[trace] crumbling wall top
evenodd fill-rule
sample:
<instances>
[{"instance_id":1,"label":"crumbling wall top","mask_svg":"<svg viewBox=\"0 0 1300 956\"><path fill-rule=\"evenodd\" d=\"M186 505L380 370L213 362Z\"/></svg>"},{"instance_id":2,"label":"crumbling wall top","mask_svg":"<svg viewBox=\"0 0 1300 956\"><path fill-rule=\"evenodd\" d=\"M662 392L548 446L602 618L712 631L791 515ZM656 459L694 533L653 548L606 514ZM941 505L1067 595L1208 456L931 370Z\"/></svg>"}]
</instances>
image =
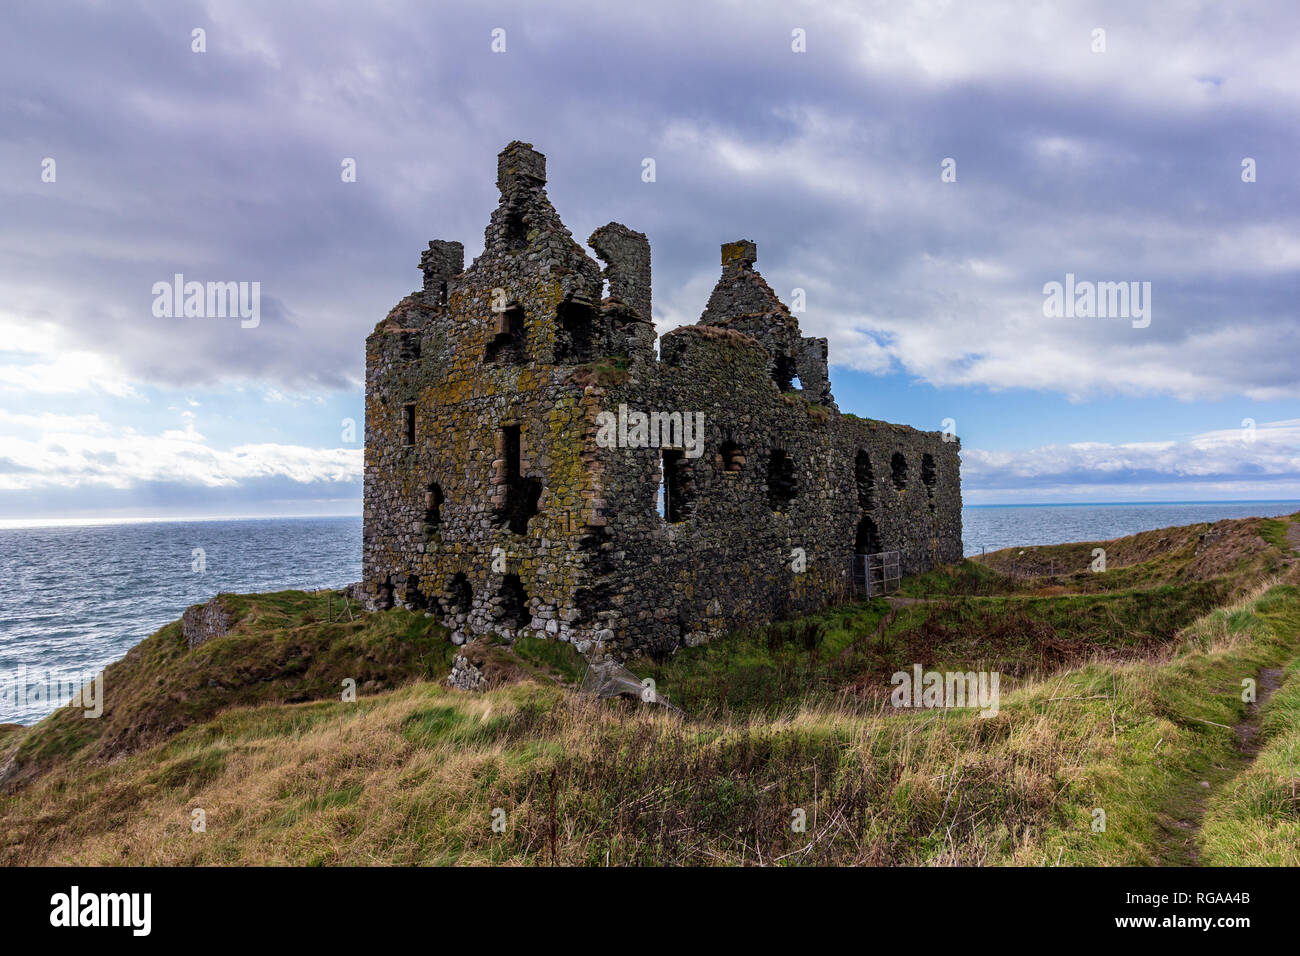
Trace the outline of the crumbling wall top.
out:
<instances>
[{"instance_id":1,"label":"crumbling wall top","mask_svg":"<svg viewBox=\"0 0 1300 956\"><path fill-rule=\"evenodd\" d=\"M766 315L777 325L788 326L797 331L797 323L776 294L753 266L756 261L756 243L743 239L723 244L721 248L722 272L699 323L704 324L729 324L743 316ZM747 327L744 331L752 333Z\"/></svg>"},{"instance_id":2,"label":"crumbling wall top","mask_svg":"<svg viewBox=\"0 0 1300 956\"><path fill-rule=\"evenodd\" d=\"M532 144L515 140L508 145L498 154L498 167L497 184L503 199L510 199L520 191L542 187L546 182L546 160L544 155L533 148Z\"/></svg>"},{"instance_id":3,"label":"crumbling wall top","mask_svg":"<svg viewBox=\"0 0 1300 956\"><path fill-rule=\"evenodd\" d=\"M435 301L440 304L445 302L447 294L447 284L451 278L462 272L464 268L464 246L460 242L440 240L430 240L428 249L421 254L420 265L424 278L423 286L426 296L433 296Z\"/></svg>"},{"instance_id":4,"label":"crumbling wall top","mask_svg":"<svg viewBox=\"0 0 1300 956\"><path fill-rule=\"evenodd\" d=\"M743 239L721 244L721 263L724 268L750 269L756 261L756 243L750 240Z\"/></svg>"},{"instance_id":5,"label":"crumbling wall top","mask_svg":"<svg viewBox=\"0 0 1300 956\"><path fill-rule=\"evenodd\" d=\"M610 295L634 309L642 320L651 322L651 251L648 237L618 222L612 222L595 230L588 239L589 244L607 265L604 274L610 285Z\"/></svg>"}]
</instances>

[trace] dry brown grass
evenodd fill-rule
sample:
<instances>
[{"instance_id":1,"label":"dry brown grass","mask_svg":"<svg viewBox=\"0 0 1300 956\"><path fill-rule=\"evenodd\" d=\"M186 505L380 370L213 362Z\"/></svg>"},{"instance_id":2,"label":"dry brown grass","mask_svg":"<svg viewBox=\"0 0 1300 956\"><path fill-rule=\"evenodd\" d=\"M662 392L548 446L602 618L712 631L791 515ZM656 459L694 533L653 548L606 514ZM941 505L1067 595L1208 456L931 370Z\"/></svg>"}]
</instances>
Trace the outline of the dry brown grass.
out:
<instances>
[{"instance_id":1,"label":"dry brown grass","mask_svg":"<svg viewBox=\"0 0 1300 956\"><path fill-rule=\"evenodd\" d=\"M672 863L974 864L1043 861L1042 831L1086 825L1066 797L1095 766L1118 757L1110 712L1046 698L1094 679L1077 671L1020 691L998 717L984 720L967 711L845 711L826 704L796 711L779 720L730 720L699 726L656 713L585 701L530 682L475 697L420 684L355 704L310 704L232 713L169 744L94 771L82 781L49 776L3 802L4 862L31 864L333 864ZM205 809L207 833L190 832L192 809ZM795 807L807 813L807 833L796 833L790 825ZM491 828L493 809L504 809L508 826L503 834Z\"/></svg>"},{"instance_id":2,"label":"dry brown grass","mask_svg":"<svg viewBox=\"0 0 1300 956\"><path fill-rule=\"evenodd\" d=\"M983 720L972 710L895 711L879 698L851 696L796 702L773 714L726 713L687 720L623 703L586 701L552 683L526 680L474 696L426 682L373 691L354 703L325 699L295 703L273 698L227 709L198 711L176 734L93 760L57 761L0 798L0 862L8 864L347 864L574 865L903 864L956 865L1186 862L1165 832L1173 795L1207 766L1233 763L1241 676L1295 657L1300 588L1271 581L1184 629L1179 646L1140 646L1141 654L1086 660L1067 654L1054 674L1024 673L1021 685L1003 693L999 715ZM35 731L0 734L0 751L9 752ZM152 651L161 662L175 636L165 632ZM1093 808L1106 809L1108 828L1093 832ZM206 832L191 832L195 808L206 813ZM806 813L806 830L791 828L796 809ZM492 827L498 809L505 829Z\"/></svg>"}]
</instances>

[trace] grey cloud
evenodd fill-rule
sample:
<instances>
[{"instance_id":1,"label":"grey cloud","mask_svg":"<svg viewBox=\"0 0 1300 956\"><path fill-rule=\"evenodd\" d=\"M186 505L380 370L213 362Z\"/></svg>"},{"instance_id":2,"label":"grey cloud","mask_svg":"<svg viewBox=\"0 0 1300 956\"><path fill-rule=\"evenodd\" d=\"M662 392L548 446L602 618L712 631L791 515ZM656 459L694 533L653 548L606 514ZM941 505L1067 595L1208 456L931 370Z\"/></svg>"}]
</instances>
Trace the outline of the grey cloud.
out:
<instances>
[{"instance_id":1,"label":"grey cloud","mask_svg":"<svg viewBox=\"0 0 1300 956\"><path fill-rule=\"evenodd\" d=\"M1191 397L1230 393L1297 397L1295 297L1300 266L1294 94L1269 85L1282 57L1275 37L1295 28L1296 11L1280 3L1224 21L1205 11L1184 10L1181 22L1120 3L1081 6L1036 18L989 17L977 33L951 13L912 30L952 46L954 78L927 74L923 52L887 46L914 11L882 4L864 19L856 6L654 4L593 9L584 4L435 7L417 3L284 9L256 4L24 6L10 12L0 52L0 160L4 166L0 279L17 316L53 315L70 342L115 355L130 376L172 386L252 379L297 389L353 387L361 376L362 338L400 296L418 286L417 257L429 237L461 239L473 256L494 201L494 153L513 137L529 140L549 156L551 197L578 239L613 217L648 233L653 244L657 312L691 322L705 303L686 294L716 272L718 243L743 236L759 241L759 267L784 297L795 284L808 289L808 330L832 337L832 360L872 370L895 366L936 384L1027 385L1075 394L1155 391ZM1041 285L1070 271L1089 279L1152 281L1157 312L1149 329L1041 318ZM149 288L179 271L195 279L261 281L264 322L250 331L229 320L157 320L149 313ZM1052 64L1084 41L1073 35L1082 17L1107 24L1113 50L1071 72ZM1258 160L1260 182L1241 184L1238 164L1246 154ZM38 160L57 158L58 184L38 183ZM939 184L939 160L957 158L958 184ZM189 52L191 27L206 26L209 53ZM489 30L507 28L508 53L489 53ZM809 53L789 52L793 25L808 30ZM340 183L339 161L357 158L358 183ZM658 182L639 181L644 156L657 160Z\"/></svg>"}]
</instances>

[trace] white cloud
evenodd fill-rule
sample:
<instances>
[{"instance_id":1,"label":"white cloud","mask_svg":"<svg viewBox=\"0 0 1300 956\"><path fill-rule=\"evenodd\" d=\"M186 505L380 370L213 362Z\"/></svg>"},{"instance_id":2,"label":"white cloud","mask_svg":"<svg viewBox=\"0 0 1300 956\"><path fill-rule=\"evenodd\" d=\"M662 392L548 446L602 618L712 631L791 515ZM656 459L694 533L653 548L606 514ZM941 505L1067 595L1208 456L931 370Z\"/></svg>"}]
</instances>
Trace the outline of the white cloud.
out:
<instances>
[{"instance_id":1,"label":"white cloud","mask_svg":"<svg viewBox=\"0 0 1300 956\"><path fill-rule=\"evenodd\" d=\"M111 425L94 416L18 416L0 412L0 422L42 429L38 438L8 438L0 465L0 490L18 491L56 487L96 486L124 490L149 482L167 482L210 488L236 486L251 479L284 478L300 484L358 482L362 473L361 449L331 449L272 443L249 443L226 449L210 448L197 430L194 412L182 412L184 427L150 435Z\"/></svg>"},{"instance_id":2,"label":"white cloud","mask_svg":"<svg viewBox=\"0 0 1300 956\"><path fill-rule=\"evenodd\" d=\"M988 451L965 447L961 453L964 496L969 504L997 500L1090 500L1100 495L1113 500L1151 500L1194 497L1281 498L1300 497L1300 418L1209 432L1181 440L1113 444L1097 442L1046 445L1026 451Z\"/></svg>"},{"instance_id":3,"label":"white cloud","mask_svg":"<svg viewBox=\"0 0 1300 956\"><path fill-rule=\"evenodd\" d=\"M20 320L16 316L0 313L0 341L5 342L7 355L0 359L0 394L6 390L40 394L68 394L94 389L118 397L133 396L137 393L113 356L63 344L59 325L54 321Z\"/></svg>"}]
</instances>

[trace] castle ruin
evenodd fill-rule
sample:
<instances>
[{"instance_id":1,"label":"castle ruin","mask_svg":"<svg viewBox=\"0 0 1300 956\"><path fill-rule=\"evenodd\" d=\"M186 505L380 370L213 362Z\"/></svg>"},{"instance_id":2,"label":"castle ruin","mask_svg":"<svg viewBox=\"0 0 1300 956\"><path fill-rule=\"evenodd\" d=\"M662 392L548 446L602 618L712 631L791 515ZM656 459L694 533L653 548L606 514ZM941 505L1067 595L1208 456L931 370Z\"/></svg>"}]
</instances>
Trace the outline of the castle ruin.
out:
<instances>
[{"instance_id":1,"label":"castle ruin","mask_svg":"<svg viewBox=\"0 0 1300 956\"><path fill-rule=\"evenodd\" d=\"M545 156L515 141L498 155L500 202L485 231L485 249L466 270L460 242L432 241L421 259L424 287L403 299L367 338L363 560L363 587L376 607L405 604L440 617L458 644L484 634L549 636L620 656L667 654L742 626L761 624L842 601L851 591L855 555L897 550L903 574L962 557L958 443L955 437L840 413L830 392L826 339L803 336L795 318L755 269L756 245L745 240L723 244L720 277L698 322L656 337L651 318L651 258L647 237L615 222L600 228L587 240L604 268L576 243L546 196Z\"/></svg>"}]
</instances>

